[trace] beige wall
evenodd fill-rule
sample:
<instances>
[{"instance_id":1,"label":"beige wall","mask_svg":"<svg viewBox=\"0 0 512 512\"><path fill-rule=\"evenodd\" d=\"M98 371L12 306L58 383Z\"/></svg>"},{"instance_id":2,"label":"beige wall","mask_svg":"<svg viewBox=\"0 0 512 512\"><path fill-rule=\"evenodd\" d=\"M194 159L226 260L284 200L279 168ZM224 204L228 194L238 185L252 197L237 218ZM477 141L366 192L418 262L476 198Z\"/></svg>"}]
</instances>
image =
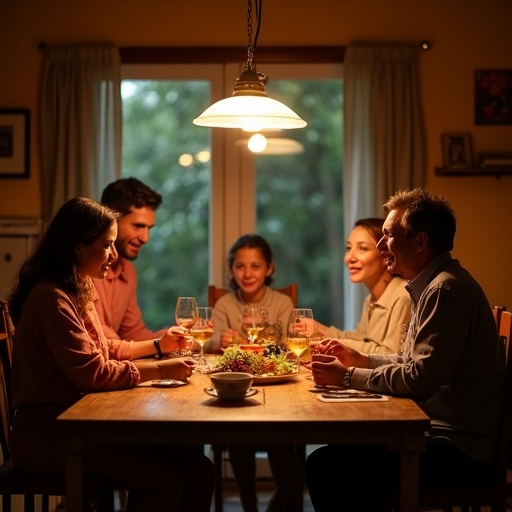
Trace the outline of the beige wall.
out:
<instances>
[{"instance_id":1,"label":"beige wall","mask_svg":"<svg viewBox=\"0 0 512 512\"><path fill-rule=\"evenodd\" d=\"M473 72L477 69L512 69L512 2L508 0L376 0L266 0L263 7L263 19L259 45L343 45L357 41L399 41L418 42L426 38L432 42L432 51L422 54L421 65L422 97L426 121L426 134L428 145L427 186L432 192L445 194L457 212L459 226L454 253L481 283L492 304L505 304L512 310L512 230L508 223L512 218L512 177L497 179L490 177L447 178L434 176L434 167L441 164L440 133L463 130L472 134L474 150L512 150L512 126L476 127L473 121ZM121 0L0 0L0 108L31 108L32 128L31 178L27 180L0 180L0 216L38 216L40 212L39 185L39 161L36 142L37 100L41 55L37 48L38 42L44 41L50 44L107 41L119 46L174 45L246 45L246 0L240 0Z\"/></svg>"}]
</instances>

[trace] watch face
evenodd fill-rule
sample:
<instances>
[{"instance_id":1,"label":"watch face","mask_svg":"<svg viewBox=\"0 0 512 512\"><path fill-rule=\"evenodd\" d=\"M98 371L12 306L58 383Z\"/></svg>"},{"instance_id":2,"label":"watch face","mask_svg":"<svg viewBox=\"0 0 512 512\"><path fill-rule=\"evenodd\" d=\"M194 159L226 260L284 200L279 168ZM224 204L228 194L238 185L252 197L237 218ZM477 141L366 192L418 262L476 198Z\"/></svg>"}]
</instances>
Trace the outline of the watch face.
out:
<instances>
[{"instance_id":1,"label":"watch face","mask_svg":"<svg viewBox=\"0 0 512 512\"><path fill-rule=\"evenodd\" d=\"M342 380L344 386L349 387L351 386L351 377L350 372L347 371L344 376Z\"/></svg>"}]
</instances>

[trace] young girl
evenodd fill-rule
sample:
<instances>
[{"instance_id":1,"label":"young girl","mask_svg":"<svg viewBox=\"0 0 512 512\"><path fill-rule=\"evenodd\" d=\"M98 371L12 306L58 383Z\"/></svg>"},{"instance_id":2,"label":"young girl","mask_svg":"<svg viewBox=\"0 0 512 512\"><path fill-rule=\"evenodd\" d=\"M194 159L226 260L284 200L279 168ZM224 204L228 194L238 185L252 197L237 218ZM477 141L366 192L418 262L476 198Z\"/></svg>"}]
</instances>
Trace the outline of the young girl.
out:
<instances>
[{"instance_id":1,"label":"young girl","mask_svg":"<svg viewBox=\"0 0 512 512\"><path fill-rule=\"evenodd\" d=\"M234 338L244 338L241 328L243 310L249 306L265 308L268 313L270 321L279 322L282 328L282 333L286 332L289 316L294 306L289 297L270 288L275 268L272 257L272 251L267 241L258 234L247 234L242 236L234 243L229 252L228 261L228 268L230 276L229 285L233 292L222 296L215 304L213 312L214 331L211 348L214 353L221 348L231 346Z\"/></svg>"},{"instance_id":2,"label":"young girl","mask_svg":"<svg viewBox=\"0 0 512 512\"><path fill-rule=\"evenodd\" d=\"M56 214L34 252L22 265L14 287L9 296L9 306L15 328L13 359L12 403L15 410L9 442L13 465L25 470L64 472L64 455L61 449L56 417L86 393L131 388L143 381L163 378L188 379L194 367L193 361L184 359L154 360L138 367L134 359L155 355L158 342L163 352L176 351L183 336L180 328L172 327L159 339L134 342L106 339L93 303L93 278L103 279L115 256L114 244L117 234L117 213L87 198L75 198L66 202ZM209 512L213 489L213 465L203 454L190 448L176 446L147 448L102 446L87 453L86 464L87 472L112 479L129 492L128 511Z\"/></svg>"},{"instance_id":3,"label":"young girl","mask_svg":"<svg viewBox=\"0 0 512 512\"><path fill-rule=\"evenodd\" d=\"M229 346L233 343L233 338L242 338L241 324L243 310L248 306L263 307L267 309L269 318L281 323L282 332L286 333L289 316L294 306L289 297L270 288L275 268L273 261L271 248L264 238L256 234L247 234L240 237L229 250L228 267L230 274L230 287L233 291L221 297L215 304L213 311L214 330L212 351ZM299 477L296 447L291 445L271 445L265 447L274 479L276 489L267 508L267 512L296 511L296 482ZM256 481L255 446L237 446L229 446L230 460L240 494L240 499L245 512L258 512Z\"/></svg>"}]
</instances>

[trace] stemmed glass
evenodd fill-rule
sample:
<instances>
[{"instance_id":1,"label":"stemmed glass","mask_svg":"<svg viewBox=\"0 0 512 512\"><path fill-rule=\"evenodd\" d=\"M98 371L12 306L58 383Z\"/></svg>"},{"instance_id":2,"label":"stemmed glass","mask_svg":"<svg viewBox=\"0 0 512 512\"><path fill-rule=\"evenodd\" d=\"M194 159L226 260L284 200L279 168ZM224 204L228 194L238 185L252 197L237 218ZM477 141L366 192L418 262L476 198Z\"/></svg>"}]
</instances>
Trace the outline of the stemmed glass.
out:
<instances>
[{"instance_id":1,"label":"stemmed glass","mask_svg":"<svg viewBox=\"0 0 512 512\"><path fill-rule=\"evenodd\" d=\"M296 311L296 318L298 318L309 339L309 344L308 348L301 358L302 361L306 362L310 362L313 354L318 353L318 346L323 338L322 334L316 329L316 325L314 321L314 317L312 309L306 308L298 309L294 310Z\"/></svg>"},{"instance_id":2,"label":"stemmed glass","mask_svg":"<svg viewBox=\"0 0 512 512\"><path fill-rule=\"evenodd\" d=\"M198 307L195 297L178 297L175 309L175 323L183 328L189 333L197 318L198 313L197 311ZM191 345L191 340L188 336L188 340L183 343L179 351L180 355L190 355Z\"/></svg>"},{"instance_id":3,"label":"stemmed glass","mask_svg":"<svg viewBox=\"0 0 512 512\"><path fill-rule=\"evenodd\" d=\"M252 307L248 307L244 309L243 314L241 328L242 331L246 336L250 344L256 344L261 333L265 328L267 322L268 314L266 308Z\"/></svg>"},{"instance_id":4,"label":"stemmed glass","mask_svg":"<svg viewBox=\"0 0 512 512\"><path fill-rule=\"evenodd\" d=\"M285 340L285 345L288 351L293 353L297 359L297 372L299 372L300 366L300 357L305 353L309 346L309 336L314 332L314 323L312 311L311 309L296 309L298 308L292 310L289 319L287 333Z\"/></svg>"},{"instance_id":5,"label":"stemmed glass","mask_svg":"<svg viewBox=\"0 0 512 512\"><path fill-rule=\"evenodd\" d=\"M196 364L195 369L200 373L208 373L211 369L206 360L203 353L204 344L210 340L213 334L213 330L212 307L198 307L196 320L190 329L190 334L200 346L200 351L199 358Z\"/></svg>"}]
</instances>

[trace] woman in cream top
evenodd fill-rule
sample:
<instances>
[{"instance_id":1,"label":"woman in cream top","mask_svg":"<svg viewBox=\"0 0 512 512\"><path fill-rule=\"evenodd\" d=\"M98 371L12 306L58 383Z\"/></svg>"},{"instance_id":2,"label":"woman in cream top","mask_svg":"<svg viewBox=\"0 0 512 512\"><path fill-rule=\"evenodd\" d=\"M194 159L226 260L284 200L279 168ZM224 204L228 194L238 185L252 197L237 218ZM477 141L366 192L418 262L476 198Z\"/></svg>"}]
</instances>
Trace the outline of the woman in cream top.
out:
<instances>
[{"instance_id":1,"label":"woman in cream top","mask_svg":"<svg viewBox=\"0 0 512 512\"><path fill-rule=\"evenodd\" d=\"M344 260L352 282L364 284L370 292L364 301L362 314L359 322L355 329L350 331L342 331L333 326L328 327L318 324L318 329L325 338L337 338L347 345L361 352L368 353L399 353L400 347L401 333L404 327L408 325L411 317L411 308L410 297L405 288L407 281L400 277L395 277L388 273L385 260L376 248L376 244L382 236L383 219L377 218L368 218L357 221L348 238Z\"/></svg>"}]
</instances>

